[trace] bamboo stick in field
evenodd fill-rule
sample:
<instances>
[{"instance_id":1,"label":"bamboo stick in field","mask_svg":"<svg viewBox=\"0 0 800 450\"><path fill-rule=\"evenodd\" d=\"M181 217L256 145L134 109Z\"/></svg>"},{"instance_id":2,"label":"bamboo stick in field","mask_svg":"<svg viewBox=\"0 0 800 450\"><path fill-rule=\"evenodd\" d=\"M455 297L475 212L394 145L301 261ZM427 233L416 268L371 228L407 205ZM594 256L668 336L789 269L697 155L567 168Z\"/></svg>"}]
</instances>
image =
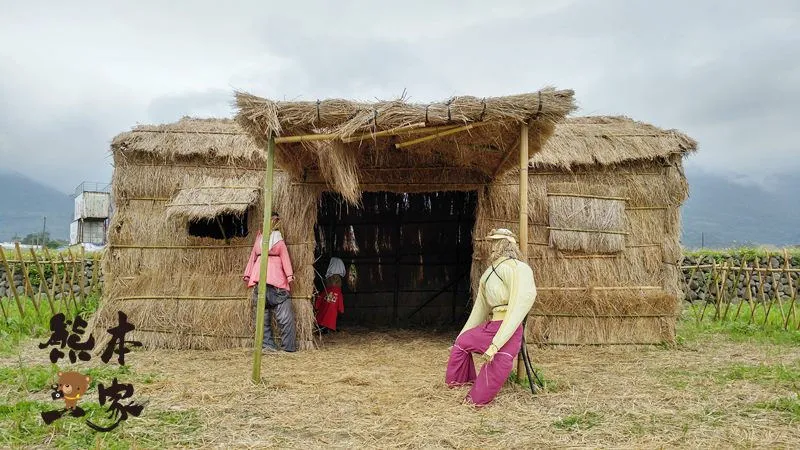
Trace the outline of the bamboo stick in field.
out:
<instances>
[{"instance_id":1,"label":"bamboo stick in field","mask_svg":"<svg viewBox=\"0 0 800 450\"><path fill-rule=\"evenodd\" d=\"M788 279L789 288L791 293L791 301L789 311L784 321L784 330L788 330L789 323L790 319L795 317L795 305L797 292L795 290L792 278L792 274L788 272L789 266L789 258L788 251L784 248L784 267L786 275Z\"/></svg>"},{"instance_id":2,"label":"bamboo stick in field","mask_svg":"<svg viewBox=\"0 0 800 450\"><path fill-rule=\"evenodd\" d=\"M44 271L43 266L40 262L33 249L34 248L30 248L31 254L36 265L41 279L40 284L40 291L43 285L47 299L52 313L54 316L56 313L54 302L54 289L50 290L47 283L46 275Z\"/></svg>"},{"instance_id":3,"label":"bamboo stick in field","mask_svg":"<svg viewBox=\"0 0 800 450\"><path fill-rule=\"evenodd\" d=\"M268 269L267 258L272 227L272 208L275 142L275 137L270 135L267 147L267 165L262 194L264 204L262 228L262 251L260 261L257 305L255 313L256 322L254 339L252 379L253 383L261 383L260 375L262 355L262 344L264 325L264 312L266 304L267 284L267 275Z\"/></svg>"},{"instance_id":4,"label":"bamboo stick in field","mask_svg":"<svg viewBox=\"0 0 800 450\"><path fill-rule=\"evenodd\" d=\"M742 266L745 264L740 264L740 268L739 266L737 271L736 268L731 268L732 273L735 269L734 281L733 279L732 286L731 298L725 308L722 319L723 321L727 320L727 315L731 305L733 299L737 297L737 292L739 280L742 270ZM738 306L741 308L741 298Z\"/></svg>"},{"instance_id":5,"label":"bamboo stick in field","mask_svg":"<svg viewBox=\"0 0 800 450\"><path fill-rule=\"evenodd\" d=\"M759 297L760 295L762 305L765 310L765 317L763 325L765 326L767 322L770 312L772 303L771 300L768 305L764 288L764 282L762 274L759 270L761 266L757 258L756 260L756 272L758 273L759 285Z\"/></svg>"},{"instance_id":6,"label":"bamboo stick in field","mask_svg":"<svg viewBox=\"0 0 800 450\"><path fill-rule=\"evenodd\" d=\"M756 307L757 306L754 301L753 298L751 286L753 279L753 275L754 271L752 267L747 271L747 282L748 298L750 305L751 309L750 316L748 321L748 325L754 323L755 319L754 315ZM758 257L753 259L757 264Z\"/></svg>"},{"instance_id":7,"label":"bamboo stick in field","mask_svg":"<svg viewBox=\"0 0 800 450\"><path fill-rule=\"evenodd\" d=\"M70 281L70 292L72 293L72 297L75 302L75 307L78 308L78 302L81 298L82 285L80 290L76 295L74 292L73 285L75 285L78 281L77 265L78 261L69 247L68 249L68 253L70 260L70 264L72 268L70 274L71 274Z\"/></svg>"},{"instance_id":8,"label":"bamboo stick in field","mask_svg":"<svg viewBox=\"0 0 800 450\"><path fill-rule=\"evenodd\" d=\"M521 126L520 131L519 162L520 173L519 176L519 243L524 263L530 264L528 257L529 253L528 244L528 224L529 220L528 205L528 176L529 154L529 144L528 140L529 132L529 127L527 123ZM522 383L524 379L523 374L526 374L526 368L521 352L517 358L517 382ZM523 342L525 342L524 335L526 331L523 324Z\"/></svg>"},{"instance_id":9,"label":"bamboo stick in field","mask_svg":"<svg viewBox=\"0 0 800 450\"><path fill-rule=\"evenodd\" d=\"M53 277L54 299L55 297L55 289L57 285L56 281L58 277L58 267L54 257L50 257L49 251L46 246L44 247L45 253L45 257L50 261L53 274L52 277ZM69 313L69 306L65 297L64 292L64 280L62 276L59 281L61 286L60 290L61 300L64 307L64 313ZM64 272L66 275L66 267Z\"/></svg>"},{"instance_id":10,"label":"bamboo stick in field","mask_svg":"<svg viewBox=\"0 0 800 450\"><path fill-rule=\"evenodd\" d=\"M778 281L775 281L773 274L772 284L773 288L773 292L777 301L778 301L781 318L781 324L785 318L784 305L782 299L782 293L780 290L781 285L780 280L780 275ZM780 268L781 271L785 270L785 268ZM768 266L771 268L771 265ZM769 264L769 258L768 261Z\"/></svg>"},{"instance_id":11,"label":"bamboo stick in field","mask_svg":"<svg viewBox=\"0 0 800 450\"><path fill-rule=\"evenodd\" d=\"M25 285L26 294L31 300L33 304L35 310L38 316L40 312L39 304L37 300L31 283L29 277L28 269L21 250L19 242L15 242L15 247L16 253L21 262L21 266Z\"/></svg>"},{"instance_id":12,"label":"bamboo stick in field","mask_svg":"<svg viewBox=\"0 0 800 450\"><path fill-rule=\"evenodd\" d=\"M90 283L90 293L94 294L96 292L99 276L100 264L98 260L98 255L96 252L93 256L93 264L92 268L93 272L92 275L92 279Z\"/></svg>"},{"instance_id":13,"label":"bamboo stick in field","mask_svg":"<svg viewBox=\"0 0 800 450\"><path fill-rule=\"evenodd\" d=\"M740 301L737 309L736 314L733 320L736 321L740 315L740 314L744 299L740 299ZM742 271L747 265L747 259L748 258L744 257L740 265L739 273L740 275ZM750 291L749 284L742 281L743 286L747 291L749 297ZM738 287L738 278L739 276L738 274L735 282Z\"/></svg>"},{"instance_id":14,"label":"bamboo stick in field","mask_svg":"<svg viewBox=\"0 0 800 450\"><path fill-rule=\"evenodd\" d=\"M712 264L712 279L708 280L712 282L716 290L717 284L718 275L717 264L715 260ZM700 323L702 323L704 319L705 314L709 302L706 300L704 303L703 308L700 315ZM707 280L704 287L709 288L709 282ZM718 296L718 291L714 293ZM705 280L705 276L704 279Z\"/></svg>"},{"instance_id":15,"label":"bamboo stick in field","mask_svg":"<svg viewBox=\"0 0 800 450\"><path fill-rule=\"evenodd\" d=\"M67 268L68 265L62 254L59 255L60 260L64 266L64 282L68 291L67 295L68 299L72 303L74 311L77 315L78 311L78 307L77 302L75 298L74 291L72 287L74 283L73 281L74 269L74 264L72 267L72 271L68 271ZM71 258L71 252L69 252Z\"/></svg>"},{"instance_id":16,"label":"bamboo stick in field","mask_svg":"<svg viewBox=\"0 0 800 450\"><path fill-rule=\"evenodd\" d=\"M5 253L1 247L0 249L0 257L5 268L6 277L8 281L10 289L13 295L21 317L24 317L24 311L13 279L13 275L10 268L6 258Z\"/></svg>"},{"instance_id":17,"label":"bamboo stick in field","mask_svg":"<svg viewBox=\"0 0 800 450\"><path fill-rule=\"evenodd\" d=\"M723 265L722 278L721 276L720 285L717 289L717 299L715 307L715 319L720 320L720 311L725 298L725 295L727 291L727 276L729 269L729 263L726 261Z\"/></svg>"},{"instance_id":18,"label":"bamboo stick in field","mask_svg":"<svg viewBox=\"0 0 800 450\"><path fill-rule=\"evenodd\" d=\"M85 281L86 283L85 274L86 268L85 249L82 244L80 254L81 267L80 276L80 292L82 301L81 302L81 307L85 306L86 300L86 295L85 288L86 290Z\"/></svg>"},{"instance_id":19,"label":"bamboo stick in field","mask_svg":"<svg viewBox=\"0 0 800 450\"><path fill-rule=\"evenodd\" d=\"M689 280L689 282L691 282L694 276L694 275L700 266L700 264L698 260L698 264L694 267L690 273ZM694 316L698 322L700 321L699 314L698 316L697 308L692 308L692 311ZM704 279L705 281L705 276Z\"/></svg>"}]
</instances>

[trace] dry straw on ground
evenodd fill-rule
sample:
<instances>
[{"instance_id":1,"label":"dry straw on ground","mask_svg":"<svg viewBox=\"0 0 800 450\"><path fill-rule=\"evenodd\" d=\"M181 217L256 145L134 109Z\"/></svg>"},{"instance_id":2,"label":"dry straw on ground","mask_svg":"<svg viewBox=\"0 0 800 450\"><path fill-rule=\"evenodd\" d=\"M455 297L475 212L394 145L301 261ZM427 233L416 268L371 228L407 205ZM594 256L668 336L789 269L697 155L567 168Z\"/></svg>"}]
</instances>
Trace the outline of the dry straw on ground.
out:
<instances>
[{"instance_id":1,"label":"dry straw on ground","mask_svg":"<svg viewBox=\"0 0 800 450\"><path fill-rule=\"evenodd\" d=\"M792 386L763 375L736 375L770 373L760 367L799 367L800 353L796 347L708 340L699 345L676 349L641 347L530 348L534 364L551 382L550 392L534 397L523 386L505 385L491 407L478 410L460 404L467 389L446 389L443 380L448 348L454 336L396 331L364 334L343 333L327 338L321 351L264 355L261 385L250 384L251 353L245 350L136 352L127 358L134 371L128 378L148 375L153 382L136 384L136 399L150 399L142 417L129 419L124 430L129 439L148 433L157 424L160 411L195 413L200 422L193 433L179 436L166 431L161 437L164 447L182 443L191 447L249 448L530 448L534 447L629 448L724 448L741 447L786 448L796 446L796 426L789 413L758 407L792 395ZM25 355L20 362L16 356L1 363L16 366L31 363ZM40 350L31 350L37 362L42 358Z\"/></svg>"}]
</instances>

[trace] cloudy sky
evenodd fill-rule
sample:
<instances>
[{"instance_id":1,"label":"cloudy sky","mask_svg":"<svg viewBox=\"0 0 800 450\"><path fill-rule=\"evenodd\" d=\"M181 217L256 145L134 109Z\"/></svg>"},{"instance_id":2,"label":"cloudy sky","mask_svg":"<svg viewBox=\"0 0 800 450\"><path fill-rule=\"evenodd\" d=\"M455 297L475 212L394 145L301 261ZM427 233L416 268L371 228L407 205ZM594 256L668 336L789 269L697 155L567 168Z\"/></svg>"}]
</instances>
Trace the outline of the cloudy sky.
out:
<instances>
[{"instance_id":1,"label":"cloudy sky","mask_svg":"<svg viewBox=\"0 0 800 450\"><path fill-rule=\"evenodd\" d=\"M183 116L230 116L233 89L241 89L272 98L313 99L337 96L357 99L394 98L406 90L413 100L425 102L462 94L489 96L534 91L546 85L574 89L583 114L623 114L667 128L679 128L699 141L701 151L690 159L689 165L745 182L767 183L775 173L800 170L800 2L795 0L747 2L725 1L554 0L542 1L317 1L267 2L258 0L198 1L34 1L0 0L0 168L19 171L69 193L82 180L108 181L112 172L107 145L114 135L137 124L171 122Z\"/></svg>"}]
</instances>

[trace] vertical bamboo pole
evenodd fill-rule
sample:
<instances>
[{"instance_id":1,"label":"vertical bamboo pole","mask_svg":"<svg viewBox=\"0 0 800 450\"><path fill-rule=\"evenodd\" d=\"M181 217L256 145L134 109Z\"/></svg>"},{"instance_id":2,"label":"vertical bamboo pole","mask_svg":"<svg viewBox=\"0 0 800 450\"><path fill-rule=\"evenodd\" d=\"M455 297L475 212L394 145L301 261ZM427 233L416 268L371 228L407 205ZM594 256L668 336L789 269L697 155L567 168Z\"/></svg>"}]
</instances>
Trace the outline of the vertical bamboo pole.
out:
<instances>
[{"instance_id":1,"label":"vertical bamboo pole","mask_svg":"<svg viewBox=\"0 0 800 450\"><path fill-rule=\"evenodd\" d=\"M18 309L20 314L20 319L24 318L24 311L18 294L10 267L5 256L5 251L0 247L0 257L5 268L6 273L6 277L8 281L11 292L15 300Z\"/></svg>"},{"instance_id":2,"label":"vertical bamboo pole","mask_svg":"<svg viewBox=\"0 0 800 450\"><path fill-rule=\"evenodd\" d=\"M65 306L68 311L70 302L73 304L74 313L77 313L77 306L74 299L74 293L72 289L72 283L68 279L68 275L67 264L63 256L63 254L59 254L59 259L61 264L64 268L64 274L62 280L62 298L65 302Z\"/></svg>"},{"instance_id":3,"label":"vertical bamboo pole","mask_svg":"<svg viewBox=\"0 0 800 450\"><path fill-rule=\"evenodd\" d=\"M717 262L714 260L712 264L712 272L713 276L711 281L713 284L715 290L714 295L717 296L719 295L718 284L717 282L718 278ZM710 302L706 301L703 306L700 317L700 323L703 322L706 310L709 303ZM705 285L708 286L708 283Z\"/></svg>"},{"instance_id":4,"label":"vertical bamboo pole","mask_svg":"<svg viewBox=\"0 0 800 450\"><path fill-rule=\"evenodd\" d=\"M737 292L738 288L739 278L741 275L743 264L741 264L737 271L734 266L730 271L734 272L734 279L732 283L732 288L731 297L728 302L725 306L725 309L722 317L722 321L727 320L727 315L732 303L733 299L737 297ZM738 306L741 308L741 298Z\"/></svg>"},{"instance_id":5,"label":"vertical bamboo pole","mask_svg":"<svg viewBox=\"0 0 800 450\"><path fill-rule=\"evenodd\" d=\"M747 267L747 280L746 284L748 299L750 305L751 311L750 316L748 321L748 325L754 322L754 316L756 305L753 299L752 288L753 277L754 269L753 267ZM758 258L756 255L754 262L757 262Z\"/></svg>"},{"instance_id":6,"label":"vertical bamboo pole","mask_svg":"<svg viewBox=\"0 0 800 450\"><path fill-rule=\"evenodd\" d=\"M54 257L50 254L48 248L44 245L43 249L45 253L45 258L50 261L52 273L53 285L53 295L54 301L56 298L56 291L58 276L58 267ZM61 280L61 290L60 294L63 295L61 299L64 306L64 313L67 314L68 312L68 305L64 299L63 286L63 280Z\"/></svg>"},{"instance_id":7,"label":"vertical bamboo pole","mask_svg":"<svg viewBox=\"0 0 800 450\"><path fill-rule=\"evenodd\" d=\"M519 246L525 263L529 264L528 253L528 225L529 221L528 212L528 177L529 153L529 125L526 123L521 126L520 133L519 160ZM520 354L517 358L517 382L522 383L525 377L526 372L523 359ZM525 330L523 327L523 343Z\"/></svg>"},{"instance_id":8,"label":"vertical bamboo pole","mask_svg":"<svg viewBox=\"0 0 800 450\"><path fill-rule=\"evenodd\" d=\"M755 263L755 267L754 271L758 274L759 290L759 295L761 302L761 304L765 311L765 325L766 323L766 319L769 314L769 310L767 306L767 302L764 287L764 282L762 273L760 267L759 259L757 256Z\"/></svg>"},{"instance_id":9,"label":"vertical bamboo pole","mask_svg":"<svg viewBox=\"0 0 800 450\"><path fill-rule=\"evenodd\" d=\"M80 272L80 284L81 306L85 306L87 293L85 284L86 282L86 278L85 274L86 268L85 249L83 245L81 245L80 254L81 267Z\"/></svg>"},{"instance_id":10,"label":"vertical bamboo pole","mask_svg":"<svg viewBox=\"0 0 800 450\"><path fill-rule=\"evenodd\" d=\"M792 277L790 270L788 250L784 248L784 272L788 279L789 288L791 293L791 300L790 307L784 322L784 330L788 330L789 322L791 318L795 316L795 308L796 296L797 292L794 288Z\"/></svg>"},{"instance_id":11,"label":"vertical bamboo pole","mask_svg":"<svg viewBox=\"0 0 800 450\"><path fill-rule=\"evenodd\" d=\"M729 263L726 261L723 265L723 269L721 279L719 285L717 289L717 297L716 301L715 314L714 318L718 320L720 319L720 312L723 304L725 300L725 294L727 290L727 276L729 269Z\"/></svg>"},{"instance_id":12,"label":"vertical bamboo pole","mask_svg":"<svg viewBox=\"0 0 800 450\"><path fill-rule=\"evenodd\" d=\"M90 285L90 293L94 294L98 288L98 284L100 267L100 263L97 252L93 255L92 278Z\"/></svg>"},{"instance_id":13,"label":"vertical bamboo pole","mask_svg":"<svg viewBox=\"0 0 800 450\"><path fill-rule=\"evenodd\" d=\"M39 305L37 300L31 283L29 277L28 269L23 256L20 246L19 242L15 242L15 247L16 253L20 261L21 266L25 285L26 295L30 298L35 310L38 316L40 312Z\"/></svg>"},{"instance_id":14,"label":"vertical bamboo pole","mask_svg":"<svg viewBox=\"0 0 800 450\"><path fill-rule=\"evenodd\" d=\"M81 299L82 285L80 290L76 295L74 292L73 285L77 284L78 280L77 266L78 260L74 255L72 251L68 247L68 253L70 260L71 265L70 288L70 292L73 293L72 297L75 302L76 309L78 308L78 304L77 300Z\"/></svg>"},{"instance_id":15,"label":"vertical bamboo pole","mask_svg":"<svg viewBox=\"0 0 800 450\"><path fill-rule=\"evenodd\" d=\"M698 257L698 262L695 267L694 267L690 273L689 278L689 283L691 283L696 272L699 268L700 264L700 261ZM692 311L694 316L699 323L699 316L696 308L692 305Z\"/></svg>"},{"instance_id":16,"label":"vertical bamboo pole","mask_svg":"<svg viewBox=\"0 0 800 450\"><path fill-rule=\"evenodd\" d=\"M735 284L738 286L738 279L742 272L742 271L746 269L747 265L747 258L743 257L740 264L739 273L736 278ZM739 302L735 316L733 319L734 323L740 315L742 307L744 302L744 297ZM743 288L747 290L747 295L750 296L750 290L749 283L742 279Z\"/></svg>"},{"instance_id":17,"label":"vertical bamboo pole","mask_svg":"<svg viewBox=\"0 0 800 450\"><path fill-rule=\"evenodd\" d=\"M272 223L271 219L272 211L273 178L274 166L275 136L270 135L267 147L267 166L262 193L263 199L262 243L259 273L258 294L256 312L256 322L253 353L254 355L252 375L252 380L255 384L260 382L260 375L262 355L262 343L264 328L264 314L267 289L267 277L269 244L272 228Z\"/></svg>"},{"instance_id":18,"label":"vertical bamboo pole","mask_svg":"<svg viewBox=\"0 0 800 450\"><path fill-rule=\"evenodd\" d=\"M770 276L772 279L773 292L775 297L772 301L773 305L776 299L779 305L779 309L781 318L779 324L783 323L783 319L785 319L785 315L784 306L782 299L781 285L780 280L780 276L778 276L778 281L776 282L774 277L776 272L773 273L769 258L768 257L768 267Z\"/></svg>"},{"instance_id":19,"label":"vertical bamboo pole","mask_svg":"<svg viewBox=\"0 0 800 450\"><path fill-rule=\"evenodd\" d=\"M47 283L46 275L44 271L43 267L35 253L34 249L30 247L30 251L37 268L37 269L41 278L40 287L44 286L44 290L50 307L51 312L54 316L56 314L54 302L54 293L50 289Z\"/></svg>"}]
</instances>

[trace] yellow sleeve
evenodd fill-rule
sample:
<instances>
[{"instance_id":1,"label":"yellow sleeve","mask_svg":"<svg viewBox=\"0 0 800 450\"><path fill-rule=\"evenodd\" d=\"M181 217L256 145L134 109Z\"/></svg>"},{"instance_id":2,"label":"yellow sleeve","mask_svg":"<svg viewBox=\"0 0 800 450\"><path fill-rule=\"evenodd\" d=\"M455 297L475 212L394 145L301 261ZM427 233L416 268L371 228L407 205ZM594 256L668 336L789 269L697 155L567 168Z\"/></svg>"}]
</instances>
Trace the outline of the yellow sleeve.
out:
<instances>
[{"instance_id":1,"label":"yellow sleeve","mask_svg":"<svg viewBox=\"0 0 800 450\"><path fill-rule=\"evenodd\" d=\"M479 285L474 304L471 313L459 335L463 334L466 331L477 326L486 321L487 321L490 309L484 297L484 285L482 280ZM484 276L480 279L483 280Z\"/></svg>"},{"instance_id":2,"label":"yellow sleeve","mask_svg":"<svg viewBox=\"0 0 800 450\"><path fill-rule=\"evenodd\" d=\"M519 261L514 261L515 268L512 279L507 281L509 292L509 300L507 313L499 329L492 341L492 343L498 350L505 345L530 311L534 303L536 296L536 289L532 269L526 264Z\"/></svg>"}]
</instances>

